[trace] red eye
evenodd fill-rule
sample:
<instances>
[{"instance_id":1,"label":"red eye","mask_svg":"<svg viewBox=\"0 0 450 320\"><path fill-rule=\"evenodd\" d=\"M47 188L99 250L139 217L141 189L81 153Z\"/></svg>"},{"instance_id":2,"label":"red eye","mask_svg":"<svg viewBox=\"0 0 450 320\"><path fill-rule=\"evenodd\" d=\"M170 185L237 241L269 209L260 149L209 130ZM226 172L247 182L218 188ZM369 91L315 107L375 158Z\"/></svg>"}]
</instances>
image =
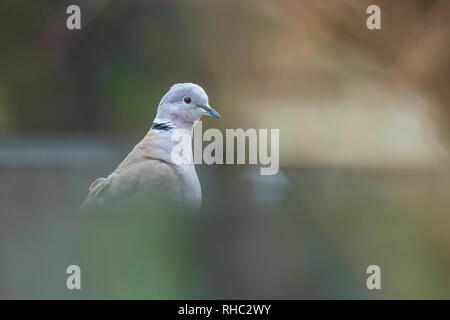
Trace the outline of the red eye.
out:
<instances>
[{"instance_id":1,"label":"red eye","mask_svg":"<svg viewBox=\"0 0 450 320\"><path fill-rule=\"evenodd\" d=\"M191 98L190 97L186 97L185 96L184 101L186 104L190 104L191 102Z\"/></svg>"}]
</instances>

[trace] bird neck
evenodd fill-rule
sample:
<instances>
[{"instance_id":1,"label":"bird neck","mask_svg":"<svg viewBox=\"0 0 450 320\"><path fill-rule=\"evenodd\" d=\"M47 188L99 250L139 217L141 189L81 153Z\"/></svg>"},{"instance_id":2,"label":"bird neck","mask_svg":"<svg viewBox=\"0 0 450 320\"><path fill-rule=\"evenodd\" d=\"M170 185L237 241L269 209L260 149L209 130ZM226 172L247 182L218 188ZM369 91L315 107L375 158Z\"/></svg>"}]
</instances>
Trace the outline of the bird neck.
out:
<instances>
[{"instance_id":1,"label":"bird neck","mask_svg":"<svg viewBox=\"0 0 450 320\"><path fill-rule=\"evenodd\" d=\"M151 129L161 131L169 131L177 127L170 121L158 120L155 119L155 120L152 125Z\"/></svg>"},{"instance_id":2,"label":"bird neck","mask_svg":"<svg viewBox=\"0 0 450 320\"><path fill-rule=\"evenodd\" d=\"M173 129L165 131L152 128L140 142L137 148L142 151L145 156L151 158L160 159L170 163L177 163L173 158L174 155L181 154L182 156L182 161L186 164L193 163L192 136L191 132L186 130Z\"/></svg>"},{"instance_id":3,"label":"bird neck","mask_svg":"<svg viewBox=\"0 0 450 320\"><path fill-rule=\"evenodd\" d=\"M154 120L151 128L155 130L164 131L170 131L174 129L180 129L190 131L192 136L193 129L196 124L199 121L190 121L183 119L179 117L165 117L158 114Z\"/></svg>"}]
</instances>

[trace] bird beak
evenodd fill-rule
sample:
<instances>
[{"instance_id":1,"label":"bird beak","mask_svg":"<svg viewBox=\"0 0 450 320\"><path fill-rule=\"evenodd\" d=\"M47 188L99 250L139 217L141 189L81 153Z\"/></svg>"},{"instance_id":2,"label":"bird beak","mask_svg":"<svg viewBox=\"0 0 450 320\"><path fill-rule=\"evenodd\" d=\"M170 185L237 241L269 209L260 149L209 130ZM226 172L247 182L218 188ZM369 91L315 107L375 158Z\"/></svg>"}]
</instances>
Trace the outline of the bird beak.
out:
<instances>
[{"instance_id":1,"label":"bird beak","mask_svg":"<svg viewBox=\"0 0 450 320\"><path fill-rule=\"evenodd\" d=\"M206 114L217 118L221 118L220 114L218 112L208 105L204 106L201 106L201 107L206 113Z\"/></svg>"}]
</instances>

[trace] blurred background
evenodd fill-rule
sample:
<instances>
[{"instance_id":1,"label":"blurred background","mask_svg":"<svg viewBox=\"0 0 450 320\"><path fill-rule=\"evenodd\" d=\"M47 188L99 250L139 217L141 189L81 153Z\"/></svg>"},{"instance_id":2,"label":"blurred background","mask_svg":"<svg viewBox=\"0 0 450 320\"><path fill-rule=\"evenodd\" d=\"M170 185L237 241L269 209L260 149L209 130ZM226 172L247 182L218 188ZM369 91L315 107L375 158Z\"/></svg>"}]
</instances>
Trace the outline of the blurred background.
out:
<instances>
[{"instance_id":1,"label":"blurred background","mask_svg":"<svg viewBox=\"0 0 450 320\"><path fill-rule=\"evenodd\" d=\"M387 299L450 298L450 168L449 164L450 112L450 2L445 0L271 1L267 0L195 1L94 0L78 1L1 1L0 9L0 299L30 298L205 299L225 298L284 299ZM197 165L203 192L203 209L199 212L186 212L156 199L129 210L86 215L75 214L93 179L108 175L149 129L162 95L176 82L197 82L207 91L211 104L222 114L222 120L204 119L202 127L280 129L280 173L274 176L260 176L258 165ZM69 291L66 287L66 267L71 264L80 265L82 290ZM77 3L81 9L81 31L66 29L66 7ZM366 29L366 9L371 3L381 6L381 30ZM373 264L381 266L381 290L366 289L366 267Z\"/></svg>"}]
</instances>

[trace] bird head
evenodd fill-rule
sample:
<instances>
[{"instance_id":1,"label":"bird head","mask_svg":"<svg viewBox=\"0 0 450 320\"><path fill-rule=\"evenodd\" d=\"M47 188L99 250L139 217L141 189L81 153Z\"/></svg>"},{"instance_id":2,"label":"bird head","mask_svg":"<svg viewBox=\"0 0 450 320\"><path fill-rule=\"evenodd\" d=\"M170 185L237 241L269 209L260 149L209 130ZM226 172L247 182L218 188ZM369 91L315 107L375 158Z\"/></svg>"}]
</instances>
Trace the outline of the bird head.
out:
<instances>
[{"instance_id":1,"label":"bird head","mask_svg":"<svg viewBox=\"0 0 450 320\"><path fill-rule=\"evenodd\" d=\"M159 105L156 120L164 121L168 121L178 126L180 124L187 126L195 124L202 116L207 115L220 118L220 114L209 105L207 93L199 85L191 83L180 83L172 86L168 92L163 97Z\"/></svg>"}]
</instances>

